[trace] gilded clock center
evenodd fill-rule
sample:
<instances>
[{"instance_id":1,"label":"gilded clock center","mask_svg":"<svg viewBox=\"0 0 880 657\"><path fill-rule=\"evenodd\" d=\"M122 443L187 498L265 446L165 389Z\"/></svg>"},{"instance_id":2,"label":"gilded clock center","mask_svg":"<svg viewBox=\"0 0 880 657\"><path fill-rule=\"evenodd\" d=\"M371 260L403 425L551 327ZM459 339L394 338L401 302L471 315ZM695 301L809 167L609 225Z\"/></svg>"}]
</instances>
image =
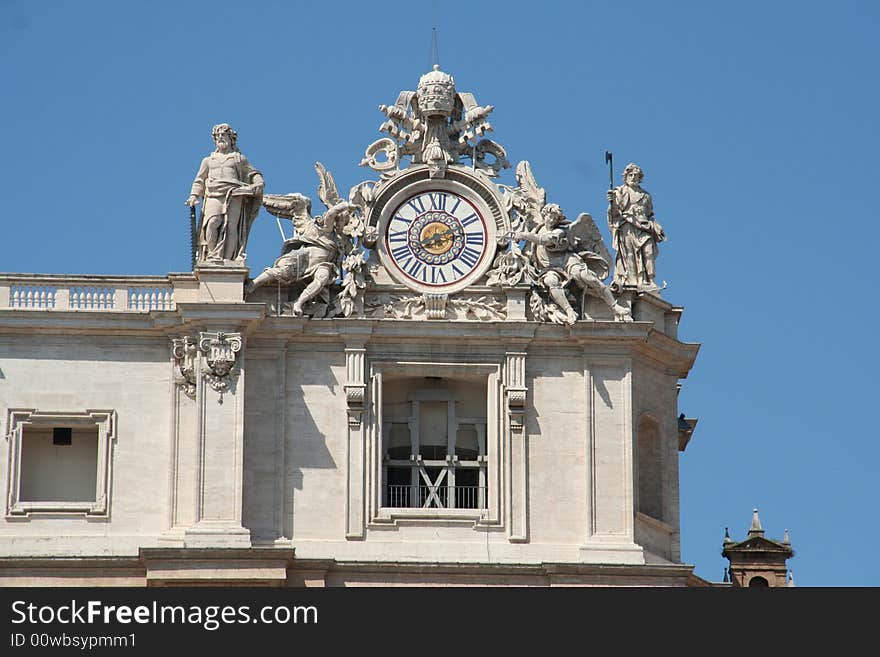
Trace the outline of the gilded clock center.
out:
<instances>
[{"instance_id":1,"label":"gilded clock center","mask_svg":"<svg viewBox=\"0 0 880 657\"><path fill-rule=\"evenodd\" d=\"M419 235L419 243L426 251L434 255L442 255L449 251L452 247L454 242L454 232L447 224L437 221L433 221L424 226Z\"/></svg>"},{"instance_id":2,"label":"gilded clock center","mask_svg":"<svg viewBox=\"0 0 880 657\"><path fill-rule=\"evenodd\" d=\"M408 241L409 253L426 265L443 265L459 257L464 247L464 232L459 220L454 216L442 211L429 211L417 217L412 223L408 231L409 237Z\"/></svg>"}]
</instances>

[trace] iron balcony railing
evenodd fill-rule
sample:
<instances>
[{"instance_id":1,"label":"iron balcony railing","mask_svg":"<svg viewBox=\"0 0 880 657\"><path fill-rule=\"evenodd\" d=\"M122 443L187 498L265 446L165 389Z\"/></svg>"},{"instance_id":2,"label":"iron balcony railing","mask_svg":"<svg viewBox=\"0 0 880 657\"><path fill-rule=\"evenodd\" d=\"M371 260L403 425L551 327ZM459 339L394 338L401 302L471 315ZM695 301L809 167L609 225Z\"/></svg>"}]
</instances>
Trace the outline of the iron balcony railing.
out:
<instances>
[{"instance_id":1,"label":"iron balcony railing","mask_svg":"<svg viewBox=\"0 0 880 657\"><path fill-rule=\"evenodd\" d=\"M384 506L394 508L445 508L486 509L486 486L449 486L442 484L437 486L415 485L386 485Z\"/></svg>"}]
</instances>

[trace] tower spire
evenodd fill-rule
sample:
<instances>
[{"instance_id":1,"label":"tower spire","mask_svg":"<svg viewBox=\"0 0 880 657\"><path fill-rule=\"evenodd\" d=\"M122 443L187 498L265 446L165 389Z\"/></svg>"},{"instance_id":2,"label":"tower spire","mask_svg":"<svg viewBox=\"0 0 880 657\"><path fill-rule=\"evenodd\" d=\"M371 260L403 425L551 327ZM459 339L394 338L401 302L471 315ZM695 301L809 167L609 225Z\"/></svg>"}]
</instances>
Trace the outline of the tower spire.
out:
<instances>
[{"instance_id":1,"label":"tower spire","mask_svg":"<svg viewBox=\"0 0 880 657\"><path fill-rule=\"evenodd\" d=\"M748 534L750 536L758 535L763 536L764 532L758 514L758 509L754 507L753 514L751 524Z\"/></svg>"},{"instance_id":2,"label":"tower spire","mask_svg":"<svg viewBox=\"0 0 880 657\"><path fill-rule=\"evenodd\" d=\"M432 27L431 54L431 66L433 70L439 68L439 52L437 30L436 25Z\"/></svg>"}]
</instances>

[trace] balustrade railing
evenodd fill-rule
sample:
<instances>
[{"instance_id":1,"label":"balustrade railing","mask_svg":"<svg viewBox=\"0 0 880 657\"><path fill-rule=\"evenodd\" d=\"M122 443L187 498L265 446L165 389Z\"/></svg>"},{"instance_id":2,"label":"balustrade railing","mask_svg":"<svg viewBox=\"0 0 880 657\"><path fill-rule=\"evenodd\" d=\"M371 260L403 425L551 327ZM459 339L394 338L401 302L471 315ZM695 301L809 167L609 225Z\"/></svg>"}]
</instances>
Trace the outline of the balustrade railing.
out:
<instances>
[{"instance_id":1,"label":"balustrade railing","mask_svg":"<svg viewBox=\"0 0 880 657\"><path fill-rule=\"evenodd\" d=\"M170 310L173 308L172 291L170 287L131 287L128 291L128 308L135 310Z\"/></svg>"},{"instance_id":2,"label":"balustrade railing","mask_svg":"<svg viewBox=\"0 0 880 657\"><path fill-rule=\"evenodd\" d=\"M56 302L57 287L53 286L36 284L12 284L10 287L10 299L9 303L11 307L28 308L37 308L42 309L55 308Z\"/></svg>"},{"instance_id":3,"label":"balustrade railing","mask_svg":"<svg viewBox=\"0 0 880 657\"><path fill-rule=\"evenodd\" d=\"M69 288L69 307L72 309L85 309L112 310L115 306L115 288L107 287L83 286L73 286Z\"/></svg>"},{"instance_id":4,"label":"balustrade railing","mask_svg":"<svg viewBox=\"0 0 880 657\"><path fill-rule=\"evenodd\" d=\"M19 275L0 275L0 308L91 311L136 311L173 310L175 306L173 287L166 277L115 277L97 276L91 277L55 275Z\"/></svg>"}]
</instances>

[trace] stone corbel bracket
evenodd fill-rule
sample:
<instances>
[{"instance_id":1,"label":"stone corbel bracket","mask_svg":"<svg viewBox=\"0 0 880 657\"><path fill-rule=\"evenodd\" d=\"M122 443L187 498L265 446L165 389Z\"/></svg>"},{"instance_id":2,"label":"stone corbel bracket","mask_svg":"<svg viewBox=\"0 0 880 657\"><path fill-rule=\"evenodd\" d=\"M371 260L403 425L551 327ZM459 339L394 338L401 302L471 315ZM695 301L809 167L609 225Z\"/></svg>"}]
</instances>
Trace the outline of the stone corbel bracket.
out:
<instances>
[{"instance_id":1,"label":"stone corbel bracket","mask_svg":"<svg viewBox=\"0 0 880 657\"><path fill-rule=\"evenodd\" d=\"M526 409L527 389L525 385L525 368L526 352L507 352L505 358L505 383L510 431L518 434L522 433L524 429Z\"/></svg>"},{"instance_id":2,"label":"stone corbel bracket","mask_svg":"<svg viewBox=\"0 0 880 657\"><path fill-rule=\"evenodd\" d=\"M195 400L197 385L197 373L196 375L198 349L195 338L188 336L172 339L172 356L174 360L174 382L187 397Z\"/></svg>"},{"instance_id":3,"label":"stone corbel bracket","mask_svg":"<svg viewBox=\"0 0 880 657\"><path fill-rule=\"evenodd\" d=\"M428 319L444 319L446 315L446 306L448 295L444 294L433 294L425 293L423 296L425 307Z\"/></svg>"},{"instance_id":4,"label":"stone corbel bracket","mask_svg":"<svg viewBox=\"0 0 880 657\"><path fill-rule=\"evenodd\" d=\"M200 332L198 346L199 350L204 356L207 369L202 372L203 377L210 387L219 393L218 403L223 404L223 395L229 390L231 380L237 373L236 363L237 355L242 347L242 338L240 333L209 332Z\"/></svg>"},{"instance_id":5,"label":"stone corbel bracket","mask_svg":"<svg viewBox=\"0 0 880 657\"><path fill-rule=\"evenodd\" d=\"M348 421L349 428L360 429L363 418L366 385L365 376L365 360L366 350L362 348L347 348L345 352L346 356L346 367L347 373L345 387Z\"/></svg>"}]
</instances>

